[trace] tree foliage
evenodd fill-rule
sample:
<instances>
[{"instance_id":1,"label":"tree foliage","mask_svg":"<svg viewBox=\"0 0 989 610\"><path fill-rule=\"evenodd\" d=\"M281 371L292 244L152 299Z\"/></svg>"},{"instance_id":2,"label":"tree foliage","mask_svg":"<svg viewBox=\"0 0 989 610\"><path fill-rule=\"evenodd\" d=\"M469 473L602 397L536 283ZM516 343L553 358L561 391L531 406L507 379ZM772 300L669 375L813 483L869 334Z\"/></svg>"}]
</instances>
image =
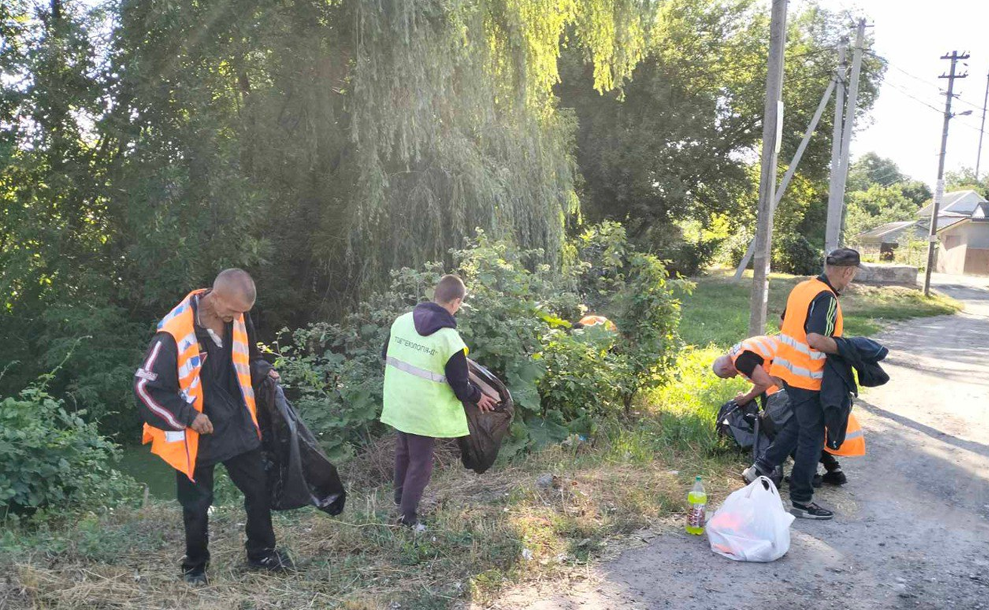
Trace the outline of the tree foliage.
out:
<instances>
[{"instance_id":1,"label":"tree foliage","mask_svg":"<svg viewBox=\"0 0 989 610\"><path fill-rule=\"evenodd\" d=\"M600 94L591 87L590 71L577 54L563 56L563 81L558 89L562 105L573 107L578 118L577 161L583 179L582 210L591 220L610 219L628 223L632 238L676 262L696 258L710 260L716 243L699 241L684 234L684 220L695 220L708 227L727 217L732 232L753 224L758 176L753 167L760 150L769 32L767 7L752 1L672 0L663 4L647 54L621 92ZM786 51L784 86L784 125L780 161L785 164L792 157L835 69L837 38L847 33L848 14L831 12L813 5L791 16ZM826 110L777 214L779 235L823 236L823 215L829 171L832 112ZM865 56L859 110L863 115L873 105L883 68L873 57ZM691 270L698 265L679 263Z\"/></svg>"},{"instance_id":2,"label":"tree foliage","mask_svg":"<svg viewBox=\"0 0 989 610\"><path fill-rule=\"evenodd\" d=\"M206 285L220 267L241 266L253 272L262 288L259 306L261 331L338 315L387 282L389 269L444 259L479 227L542 254L544 262L559 266L565 218L577 211L572 114L557 112L551 88L559 79L556 63L563 39L593 66L595 84L601 91L622 85L643 53L655 8L649 0L446 1L356 0L106 1L52 0L48 5L16 0L2 4L0 127L0 289L5 294L0 333L13 366L0 384L18 389L77 347L51 389L68 394L114 431L135 430L128 379L154 321L192 287Z\"/></svg>"}]
</instances>

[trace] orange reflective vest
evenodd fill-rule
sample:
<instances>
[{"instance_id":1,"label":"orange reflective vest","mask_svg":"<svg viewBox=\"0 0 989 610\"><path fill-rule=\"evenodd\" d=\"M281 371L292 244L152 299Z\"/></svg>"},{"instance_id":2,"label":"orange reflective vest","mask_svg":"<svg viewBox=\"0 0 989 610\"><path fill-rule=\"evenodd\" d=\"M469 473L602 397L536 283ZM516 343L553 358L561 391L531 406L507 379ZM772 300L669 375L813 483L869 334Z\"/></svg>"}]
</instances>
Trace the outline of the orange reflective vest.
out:
<instances>
[{"instance_id":1,"label":"orange reflective vest","mask_svg":"<svg viewBox=\"0 0 989 610\"><path fill-rule=\"evenodd\" d=\"M845 438L842 444L838 449L834 450L825 445L825 451L834 455L850 457L861 456L866 454L864 435L862 428L853 413L849 413Z\"/></svg>"},{"instance_id":2,"label":"orange reflective vest","mask_svg":"<svg viewBox=\"0 0 989 610\"><path fill-rule=\"evenodd\" d=\"M194 323L194 312L191 302L196 295L206 293L205 288L192 292L158 323L158 331L170 334L176 342L178 355L177 360L178 377L181 395L199 412L203 412L203 393L200 377L202 363ZM159 456L174 468L193 480L198 448L199 434L190 428L179 431L166 431L144 424L142 444L151 443L151 452ZM232 360L240 388L254 425L258 427L255 402L250 373L249 343L244 316L243 313L234 319L233 326Z\"/></svg>"},{"instance_id":3,"label":"orange reflective vest","mask_svg":"<svg viewBox=\"0 0 989 610\"><path fill-rule=\"evenodd\" d=\"M580 320L579 323L586 327L594 326L603 324L607 330L615 332L617 331L616 325L606 317L597 315L587 315Z\"/></svg>"},{"instance_id":4,"label":"orange reflective vest","mask_svg":"<svg viewBox=\"0 0 989 610\"><path fill-rule=\"evenodd\" d=\"M736 344L729 349L728 354L734 364L741 355L747 351L755 353L763 358L763 366L768 374L778 351L779 344L776 337L768 336L755 336L744 340ZM770 396L779 391L779 386L773 385L766 390L766 395ZM749 381L754 383L752 379L740 371L738 372Z\"/></svg>"},{"instance_id":5,"label":"orange reflective vest","mask_svg":"<svg viewBox=\"0 0 989 610\"><path fill-rule=\"evenodd\" d=\"M789 386L819 392L821 388L826 358L826 354L810 347L807 341L807 334L805 330L810 305L821 292L828 291L834 293L828 285L814 277L797 285L791 292L787 300L785 316L781 332L778 336L779 348L770 371L770 375L783 379ZM841 337L843 330L843 318L840 305L835 293L836 320L833 337Z\"/></svg>"}]
</instances>

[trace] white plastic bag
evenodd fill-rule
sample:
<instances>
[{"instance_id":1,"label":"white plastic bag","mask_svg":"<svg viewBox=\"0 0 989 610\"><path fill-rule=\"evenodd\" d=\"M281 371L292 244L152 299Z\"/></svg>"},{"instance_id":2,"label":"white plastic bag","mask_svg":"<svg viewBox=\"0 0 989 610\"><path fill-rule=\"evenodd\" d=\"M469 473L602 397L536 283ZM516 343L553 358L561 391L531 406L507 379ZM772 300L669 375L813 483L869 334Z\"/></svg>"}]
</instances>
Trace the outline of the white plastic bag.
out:
<instances>
[{"instance_id":1,"label":"white plastic bag","mask_svg":"<svg viewBox=\"0 0 989 610\"><path fill-rule=\"evenodd\" d=\"M795 518L785 510L775 485L767 477L761 477L749 485L731 494L708 522L706 528L712 551L735 561L766 562L775 561L787 553L790 545L789 527Z\"/></svg>"}]
</instances>

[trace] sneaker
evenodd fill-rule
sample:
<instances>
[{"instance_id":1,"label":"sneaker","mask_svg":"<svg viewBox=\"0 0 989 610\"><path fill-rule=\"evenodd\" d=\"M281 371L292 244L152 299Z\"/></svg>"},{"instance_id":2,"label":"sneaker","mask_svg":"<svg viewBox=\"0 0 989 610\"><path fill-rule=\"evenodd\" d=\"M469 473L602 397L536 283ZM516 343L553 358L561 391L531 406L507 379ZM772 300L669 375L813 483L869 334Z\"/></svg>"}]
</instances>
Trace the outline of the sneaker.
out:
<instances>
[{"instance_id":1,"label":"sneaker","mask_svg":"<svg viewBox=\"0 0 989 610\"><path fill-rule=\"evenodd\" d=\"M831 485L840 486L847 483L847 477L840 468L828 472L822 477L822 481Z\"/></svg>"},{"instance_id":2,"label":"sneaker","mask_svg":"<svg viewBox=\"0 0 989 610\"><path fill-rule=\"evenodd\" d=\"M403 516L398 519L397 524L408 528L412 530L415 534L420 534L426 531L427 527L426 525L417 519L409 521Z\"/></svg>"},{"instance_id":3,"label":"sneaker","mask_svg":"<svg viewBox=\"0 0 989 610\"><path fill-rule=\"evenodd\" d=\"M746 484L751 484L761 476L765 476L758 468L754 463L753 465L745 469L742 474L742 478Z\"/></svg>"},{"instance_id":4,"label":"sneaker","mask_svg":"<svg viewBox=\"0 0 989 610\"><path fill-rule=\"evenodd\" d=\"M191 586L207 586L209 583L205 567L200 567L185 571L182 573L182 579Z\"/></svg>"},{"instance_id":5,"label":"sneaker","mask_svg":"<svg viewBox=\"0 0 989 610\"><path fill-rule=\"evenodd\" d=\"M791 514L798 518L813 520L831 520L835 515L832 511L825 509L814 503L805 504L796 502L792 502Z\"/></svg>"},{"instance_id":6,"label":"sneaker","mask_svg":"<svg viewBox=\"0 0 989 610\"><path fill-rule=\"evenodd\" d=\"M248 565L254 569L263 570L274 573L282 573L295 570L295 566L290 557L284 551L274 550L267 555L259 559L248 558Z\"/></svg>"},{"instance_id":7,"label":"sneaker","mask_svg":"<svg viewBox=\"0 0 989 610\"><path fill-rule=\"evenodd\" d=\"M783 480L782 468L778 467L774 470L772 474L765 474L754 464L743 471L742 476L744 481L749 485L761 476L765 476L771 480L778 489L781 485Z\"/></svg>"}]
</instances>

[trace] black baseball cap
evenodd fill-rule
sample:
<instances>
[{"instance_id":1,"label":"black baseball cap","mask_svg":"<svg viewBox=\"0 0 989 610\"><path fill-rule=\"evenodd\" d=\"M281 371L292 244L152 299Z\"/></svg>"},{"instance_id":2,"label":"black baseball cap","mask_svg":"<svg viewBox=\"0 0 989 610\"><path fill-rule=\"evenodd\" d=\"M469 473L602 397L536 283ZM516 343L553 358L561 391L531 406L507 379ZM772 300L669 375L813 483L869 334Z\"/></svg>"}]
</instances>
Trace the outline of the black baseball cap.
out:
<instances>
[{"instance_id":1,"label":"black baseball cap","mask_svg":"<svg viewBox=\"0 0 989 610\"><path fill-rule=\"evenodd\" d=\"M849 267L861 267L861 259L858 251L850 248L838 248L831 251L826 258L826 264L830 266Z\"/></svg>"}]
</instances>

